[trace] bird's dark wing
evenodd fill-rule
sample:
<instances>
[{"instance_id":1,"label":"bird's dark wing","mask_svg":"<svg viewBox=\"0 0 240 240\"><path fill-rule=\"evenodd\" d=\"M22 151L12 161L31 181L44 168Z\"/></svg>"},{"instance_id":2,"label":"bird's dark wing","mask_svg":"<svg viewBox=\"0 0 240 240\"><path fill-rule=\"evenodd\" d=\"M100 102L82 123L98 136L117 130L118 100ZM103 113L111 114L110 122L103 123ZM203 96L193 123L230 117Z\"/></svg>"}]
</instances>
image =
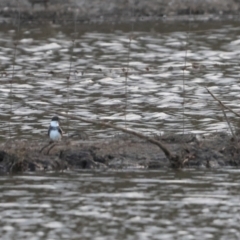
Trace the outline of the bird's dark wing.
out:
<instances>
[{"instance_id":1,"label":"bird's dark wing","mask_svg":"<svg viewBox=\"0 0 240 240\"><path fill-rule=\"evenodd\" d=\"M50 132L51 128L49 125L48 132L48 136L50 136Z\"/></svg>"},{"instance_id":2,"label":"bird's dark wing","mask_svg":"<svg viewBox=\"0 0 240 240\"><path fill-rule=\"evenodd\" d=\"M63 132L60 126L59 125L58 130L62 137Z\"/></svg>"}]
</instances>

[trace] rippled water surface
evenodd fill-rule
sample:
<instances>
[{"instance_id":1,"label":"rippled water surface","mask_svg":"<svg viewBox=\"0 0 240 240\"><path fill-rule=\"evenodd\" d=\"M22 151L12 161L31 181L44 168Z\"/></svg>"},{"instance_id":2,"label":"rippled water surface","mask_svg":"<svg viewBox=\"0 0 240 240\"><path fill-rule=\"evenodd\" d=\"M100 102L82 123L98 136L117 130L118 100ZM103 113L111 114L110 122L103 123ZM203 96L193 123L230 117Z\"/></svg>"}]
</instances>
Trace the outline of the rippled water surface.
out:
<instances>
[{"instance_id":1,"label":"rippled water surface","mask_svg":"<svg viewBox=\"0 0 240 240\"><path fill-rule=\"evenodd\" d=\"M230 170L204 171L177 171L167 170L143 172L139 171L111 172L89 172L49 174L36 176L31 175L1 176L0 214L1 212L0 229L1 239L116 239L223 239L240 239L239 221L240 204L239 200L240 184L240 170Z\"/></svg>"},{"instance_id":2,"label":"rippled water surface","mask_svg":"<svg viewBox=\"0 0 240 240\"><path fill-rule=\"evenodd\" d=\"M64 27L53 25L34 26L30 25L17 27L1 26L0 39L0 79L1 85L0 92L1 138L5 140L8 135L24 138L29 138L31 134L37 138L45 135L50 119L53 115L25 104L30 104L35 107L44 107L49 110L74 114L89 119L99 119L114 122L122 126L126 120L128 126L146 133L157 133L169 131L183 132L183 124L186 132L204 133L227 130L227 125L220 108L203 87L207 87L228 106L237 112L240 104L239 83L240 26L235 23L226 23L222 22L214 23L178 23L150 22L124 25L107 25L76 24L75 28L71 26ZM81 122L62 118L62 126L68 134L76 129L85 132L91 136L99 137L113 135L113 130L97 128ZM237 118L231 113L227 113L230 120L237 127ZM126 70L130 70L126 79Z\"/></svg>"}]
</instances>

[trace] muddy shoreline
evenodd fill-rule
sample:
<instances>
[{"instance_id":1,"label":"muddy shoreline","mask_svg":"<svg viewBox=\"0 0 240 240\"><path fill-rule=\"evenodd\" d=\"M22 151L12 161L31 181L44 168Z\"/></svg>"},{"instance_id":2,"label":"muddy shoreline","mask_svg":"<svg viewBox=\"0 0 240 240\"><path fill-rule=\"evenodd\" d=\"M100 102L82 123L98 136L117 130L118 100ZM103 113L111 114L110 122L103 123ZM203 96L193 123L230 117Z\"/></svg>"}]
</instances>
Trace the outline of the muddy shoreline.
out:
<instances>
[{"instance_id":1,"label":"muddy shoreline","mask_svg":"<svg viewBox=\"0 0 240 240\"><path fill-rule=\"evenodd\" d=\"M165 155L157 146L147 141L125 134L110 139L100 140L78 140L66 139L52 148L48 154L48 147L40 154L40 150L47 141L12 140L1 144L0 149L0 173L7 173L32 172L59 171L68 170L91 169L147 169L174 168ZM180 155L182 160L182 168L208 168L231 167L240 167L240 149L238 140L233 141L232 137L225 133L218 133L210 136L200 137L192 134L180 136L171 134L172 135L155 136L154 138L165 144L172 153Z\"/></svg>"},{"instance_id":2,"label":"muddy shoreline","mask_svg":"<svg viewBox=\"0 0 240 240\"><path fill-rule=\"evenodd\" d=\"M225 1L223 0L208 0L198 1L176 0L169 1L165 0L160 1L156 0L147 1L141 0L122 0L118 1L102 0L85 1L71 0L66 1L60 0L49 0L46 5L46 0L33 0L11 1L3 0L0 4L0 23L15 23L20 17L21 21L21 24L28 23L37 23L48 22L60 24L69 24L74 21L81 23L125 22L140 21L154 21L158 20L167 21L185 21L190 19L195 21L224 20L238 20L239 18L240 1L234 0Z\"/></svg>"}]
</instances>

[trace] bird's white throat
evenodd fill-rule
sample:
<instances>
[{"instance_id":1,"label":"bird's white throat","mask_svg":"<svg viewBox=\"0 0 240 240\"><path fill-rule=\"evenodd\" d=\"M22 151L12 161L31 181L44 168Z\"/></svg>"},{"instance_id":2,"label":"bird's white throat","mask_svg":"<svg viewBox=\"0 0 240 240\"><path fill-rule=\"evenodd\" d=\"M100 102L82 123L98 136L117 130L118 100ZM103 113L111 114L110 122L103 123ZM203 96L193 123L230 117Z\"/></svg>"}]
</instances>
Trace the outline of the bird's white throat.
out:
<instances>
[{"instance_id":1,"label":"bird's white throat","mask_svg":"<svg viewBox=\"0 0 240 240\"><path fill-rule=\"evenodd\" d=\"M51 121L50 124L51 127L58 127L59 125L58 121Z\"/></svg>"}]
</instances>

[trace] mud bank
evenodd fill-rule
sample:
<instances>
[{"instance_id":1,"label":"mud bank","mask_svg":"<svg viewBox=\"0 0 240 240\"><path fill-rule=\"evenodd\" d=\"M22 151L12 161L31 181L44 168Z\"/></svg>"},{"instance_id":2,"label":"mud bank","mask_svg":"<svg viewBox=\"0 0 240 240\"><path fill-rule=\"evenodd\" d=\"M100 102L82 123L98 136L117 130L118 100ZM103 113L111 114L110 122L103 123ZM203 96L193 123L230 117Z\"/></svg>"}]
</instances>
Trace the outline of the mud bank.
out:
<instances>
[{"instance_id":1,"label":"mud bank","mask_svg":"<svg viewBox=\"0 0 240 240\"><path fill-rule=\"evenodd\" d=\"M40 151L47 142L11 140L1 145L0 150L0 171L3 173L15 172L54 171L88 169L122 169L131 168L136 169L140 168L145 169L153 169L173 167L162 151L155 145L141 139L127 135L122 135L111 139L90 141L82 140L64 140L60 143L54 146L48 154L49 147L46 147L40 154ZM156 138L166 145L169 150L173 153L181 156L182 168L216 168L229 166L240 167L240 149L238 140L233 141L232 137L224 133L220 133L200 139L194 135L166 135Z\"/></svg>"},{"instance_id":2,"label":"mud bank","mask_svg":"<svg viewBox=\"0 0 240 240\"><path fill-rule=\"evenodd\" d=\"M66 1L60 0L32 0L12 1L2 0L0 3L0 22L16 21L21 16L21 23L28 22L41 22L48 21L61 24L73 22L75 19L79 22L111 22L115 21L128 22L134 20L139 20L146 17L149 20L161 19L180 20L186 20L185 15L191 15L203 20L222 19L228 15L231 18L238 15L240 7L240 1L234 0L203 0L199 1L179 0L152 0L148 1L142 0L122 0L118 1L104 0L94 0L90 1L80 0L70 0Z\"/></svg>"}]
</instances>

